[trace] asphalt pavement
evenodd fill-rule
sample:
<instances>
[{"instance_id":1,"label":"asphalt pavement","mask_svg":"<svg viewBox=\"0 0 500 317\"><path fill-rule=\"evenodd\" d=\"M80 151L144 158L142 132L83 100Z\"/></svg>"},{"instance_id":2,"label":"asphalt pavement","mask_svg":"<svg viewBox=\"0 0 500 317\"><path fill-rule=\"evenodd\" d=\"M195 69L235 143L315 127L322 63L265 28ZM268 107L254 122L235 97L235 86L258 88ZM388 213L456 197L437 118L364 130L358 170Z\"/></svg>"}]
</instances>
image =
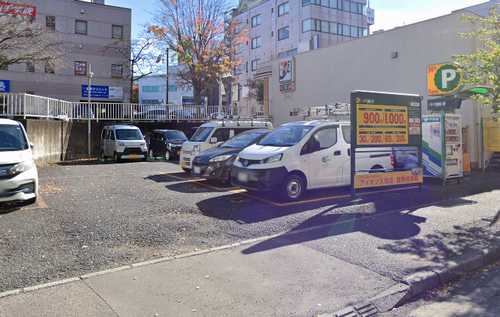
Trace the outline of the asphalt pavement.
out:
<instances>
[{"instance_id":1,"label":"asphalt pavement","mask_svg":"<svg viewBox=\"0 0 500 317\"><path fill-rule=\"evenodd\" d=\"M333 278L318 267L309 272L307 261L323 263L326 270L336 270L339 275L335 283L317 289L325 295L336 294L310 307L302 303L295 311L277 310L276 314L283 312L300 315L331 310L372 295L390 284L399 282L407 275L426 268L437 268L449 258L459 256L469 248L482 247L495 240L493 233L486 225L495 215L500 204L498 175L477 176L463 184L444 190L439 186L426 186L420 191L398 192L362 196L357 199L323 199L328 196L342 195L342 191L320 191L309 194L307 203L276 206L270 196L252 197L230 188L223 190L205 183L199 184L185 177L175 164L158 161L116 164L96 164L91 162L74 165L54 166L40 170L42 201L38 206L8 211L0 216L0 292L60 280L133 263L222 246L260 237L259 241L241 248L236 252L243 260L231 253L223 260L212 259L211 268L223 267L226 262L236 273L249 275L235 286L248 287L248 291L260 289L248 281L258 281L260 286L278 283L272 293L278 297L270 301L260 298L269 307L283 308L288 299L314 294L312 287L305 292L285 292L287 279L301 278L292 283L299 290L311 274L318 274L328 280ZM272 277L279 273L269 268L260 272L254 267L267 255L272 256L277 268L292 267L277 281ZM343 295L337 291L354 286L357 296ZM215 309L227 307L233 299L228 294ZM220 273L221 279L226 275L226 287L231 288L230 271ZM74 291L83 299L89 296L88 290L78 288ZM287 250L296 250L297 257L289 258ZM33 294L23 294L25 302L33 300ZM177 278L172 275L160 275L166 281ZM249 296L243 292L238 303L251 305L240 299ZM201 270L196 276L214 275ZM177 282L163 287L178 288ZM201 304L209 295L202 298L194 297ZM186 305L181 309L195 309ZM50 294L57 290L44 290ZM315 285L321 281L312 279ZM76 285L64 285L70 289Z\"/></svg>"}]
</instances>

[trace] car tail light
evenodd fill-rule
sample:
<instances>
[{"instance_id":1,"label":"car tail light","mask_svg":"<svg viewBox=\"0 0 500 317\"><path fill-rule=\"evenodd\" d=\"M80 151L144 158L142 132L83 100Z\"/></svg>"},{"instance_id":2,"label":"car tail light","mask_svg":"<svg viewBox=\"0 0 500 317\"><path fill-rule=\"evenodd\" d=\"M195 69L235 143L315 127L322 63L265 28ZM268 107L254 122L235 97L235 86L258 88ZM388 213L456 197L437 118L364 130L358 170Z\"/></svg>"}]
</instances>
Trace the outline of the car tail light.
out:
<instances>
[{"instance_id":1,"label":"car tail light","mask_svg":"<svg viewBox=\"0 0 500 317\"><path fill-rule=\"evenodd\" d=\"M393 154L390 155L390 159L391 163L390 161L392 167L394 168L396 164L395 159L395 155Z\"/></svg>"}]
</instances>

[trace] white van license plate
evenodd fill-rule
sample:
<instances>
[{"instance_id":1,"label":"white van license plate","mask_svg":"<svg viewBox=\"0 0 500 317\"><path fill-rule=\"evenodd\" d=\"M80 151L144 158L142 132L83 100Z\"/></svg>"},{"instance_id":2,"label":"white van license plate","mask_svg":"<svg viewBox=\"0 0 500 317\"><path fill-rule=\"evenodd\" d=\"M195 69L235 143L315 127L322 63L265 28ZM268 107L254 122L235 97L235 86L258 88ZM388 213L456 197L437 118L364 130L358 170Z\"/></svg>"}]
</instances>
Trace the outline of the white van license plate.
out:
<instances>
[{"instance_id":1,"label":"white van license plate","mask_svg":"<svg viewBox=\"0 0 500 317\"><path fill-rule=\"evenodd\" d=\"M247 173L241 172L239 172L238 175L238 181L245 183L248 182L248 178L249 178Z\"/></svg>"}]
</instances>

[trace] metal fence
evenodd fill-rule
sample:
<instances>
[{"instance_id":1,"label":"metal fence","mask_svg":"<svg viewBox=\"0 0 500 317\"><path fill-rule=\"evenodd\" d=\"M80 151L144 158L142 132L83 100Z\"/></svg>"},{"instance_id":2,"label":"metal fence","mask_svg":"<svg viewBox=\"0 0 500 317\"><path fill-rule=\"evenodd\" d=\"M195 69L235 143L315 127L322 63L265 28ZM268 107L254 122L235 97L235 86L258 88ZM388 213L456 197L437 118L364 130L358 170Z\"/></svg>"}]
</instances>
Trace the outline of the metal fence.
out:
<instances>
[{"instance_id":1,"label":"metal fence","mask_svg":"<svg viewBox=\"0 0 500 317\"><path fill-rule=\"evenodd\" d=\"M204 121L234 115L229 111L220 111L218 106L196 105L161 105L141 104L119 103L99 103L71 102L45 97L21 93L5 93L0 95L0 116L7 117L40 118L67 120L122 121ZM257 117L265 117L263 114Z\"/></svg>"}]
</instances>

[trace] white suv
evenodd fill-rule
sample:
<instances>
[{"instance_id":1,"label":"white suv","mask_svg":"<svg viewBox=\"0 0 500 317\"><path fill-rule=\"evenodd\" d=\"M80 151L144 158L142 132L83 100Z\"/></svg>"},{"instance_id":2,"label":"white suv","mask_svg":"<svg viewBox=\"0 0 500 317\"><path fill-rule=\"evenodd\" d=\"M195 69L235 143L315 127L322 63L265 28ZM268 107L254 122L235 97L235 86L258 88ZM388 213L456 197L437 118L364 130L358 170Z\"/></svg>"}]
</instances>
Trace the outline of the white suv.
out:
<instances>
[{"instance_id":1,"label":"white suv","mask_svg":"<svg viewBox=\"0 0 500 317\"><path fill-rule=\"evenodd\" d=\"M33 203L37 200L38 186L38 173L35 165L31 148L26 132L21 123L15 121L4 119L0 119L0 202L24 202Z\"/></svg>"}]
</instances>

